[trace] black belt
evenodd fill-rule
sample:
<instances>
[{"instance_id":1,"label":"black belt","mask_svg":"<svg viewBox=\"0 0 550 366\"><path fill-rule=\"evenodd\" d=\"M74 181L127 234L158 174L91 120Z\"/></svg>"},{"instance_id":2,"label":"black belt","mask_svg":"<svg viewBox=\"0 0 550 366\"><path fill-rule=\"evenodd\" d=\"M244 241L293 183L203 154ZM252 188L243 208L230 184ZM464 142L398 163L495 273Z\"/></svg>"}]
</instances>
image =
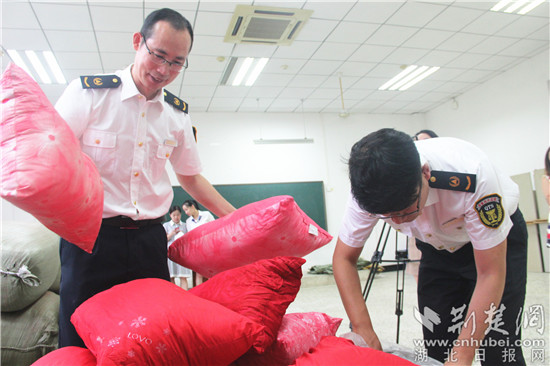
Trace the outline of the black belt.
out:
<instances>
[{"instance_id":1,"label":"black belt","mask_svg":"<svg viewBox=\"0 0 550 366\"><path fill-rule=\"evenodd\" d=\"M164 217L160 217L155 219L137 220L137 221L130 218L126 216L116 216L109 218L105 218L101 221L103 225L113 226L123 228L129 228L136 229L142 227L158 224L162 223L164 221Z\"/></svg>"}]
</instances>

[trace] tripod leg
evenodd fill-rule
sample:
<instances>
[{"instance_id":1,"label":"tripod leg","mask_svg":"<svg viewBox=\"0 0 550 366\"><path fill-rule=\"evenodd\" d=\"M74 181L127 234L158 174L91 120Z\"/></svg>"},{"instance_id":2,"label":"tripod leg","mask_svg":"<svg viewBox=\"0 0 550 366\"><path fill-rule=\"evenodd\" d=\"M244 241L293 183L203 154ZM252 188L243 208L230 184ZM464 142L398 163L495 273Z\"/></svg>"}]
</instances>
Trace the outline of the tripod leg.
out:
<instances>
[{"instance_id":1,"label":"tripod leg","mask_svg":"<svg viewBox=\"0 0 550 366\"><path fill-rule=\"evenodd\" d=\"M403 313L404 286L405 272L405 262L401 262L397 261L397 270L396 293L396 308L395 313L397 317L396 344L399 344L400 324L400 318Z\"/></svg>"}]
</instances>

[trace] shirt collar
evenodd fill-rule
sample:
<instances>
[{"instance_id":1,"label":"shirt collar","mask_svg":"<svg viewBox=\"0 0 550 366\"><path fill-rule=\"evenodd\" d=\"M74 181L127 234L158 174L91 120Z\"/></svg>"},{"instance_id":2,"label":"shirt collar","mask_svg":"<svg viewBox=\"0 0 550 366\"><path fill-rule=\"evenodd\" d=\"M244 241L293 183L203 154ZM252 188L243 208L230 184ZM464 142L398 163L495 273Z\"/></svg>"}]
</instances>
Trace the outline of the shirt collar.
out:
<instances>
[{"instance_id":1,"label":"shirt collar","mask_svg":"<svg viewBox=\"0 0 550 366\"><path fill-rule=\"evenodd\" d=\"M121 101L132 98L132 97L141 96L141 94L137 88L131 74L131 68L134 64L131 64L123 70L116 73L121 77L122 85L121 97ZM162 90L152 99L148 102L159 102L163 100L164 96L164 90Z\"/></svg>"}]
</instances>

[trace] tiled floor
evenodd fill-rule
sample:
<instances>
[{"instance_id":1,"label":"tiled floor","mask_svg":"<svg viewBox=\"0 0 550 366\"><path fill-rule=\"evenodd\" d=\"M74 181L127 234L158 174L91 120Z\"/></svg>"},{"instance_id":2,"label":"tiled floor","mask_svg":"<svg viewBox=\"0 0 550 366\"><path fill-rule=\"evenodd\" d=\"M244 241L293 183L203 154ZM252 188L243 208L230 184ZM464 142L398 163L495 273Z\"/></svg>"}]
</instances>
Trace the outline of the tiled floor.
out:
<instances>
[{"instance_id":1,"label":"tiled floor","mask_svg":"<svg viewBox=\"0 0 550 366\"><path fill-rule=\"evenodd\" d=\"M523 328L524 356L528 365L550 365L549 311L550 307L550 273L529 273L525 306L526 314ZM305 274L302 281L302 286L295 300L288 308L287 313L296 312L323 312L331 316L344 319L336 335L349 332L349 322L339 296L337 288L331 275L315 275ZM382 272L377 274L373 282L367 301L374 327L382 343L396 343L397 329L397 318L395 314L396 292L396 272ZM414 317L413 312L416 305L416 280L409 274L405 275L403 314L400 318L399 344L410 349L414 353L414 340L422 338L422 331L420 323ZM361 276L364 285L369 271L361 271ZM544 345L538 345L542 341Z\"/></svg>"}]
</instances>

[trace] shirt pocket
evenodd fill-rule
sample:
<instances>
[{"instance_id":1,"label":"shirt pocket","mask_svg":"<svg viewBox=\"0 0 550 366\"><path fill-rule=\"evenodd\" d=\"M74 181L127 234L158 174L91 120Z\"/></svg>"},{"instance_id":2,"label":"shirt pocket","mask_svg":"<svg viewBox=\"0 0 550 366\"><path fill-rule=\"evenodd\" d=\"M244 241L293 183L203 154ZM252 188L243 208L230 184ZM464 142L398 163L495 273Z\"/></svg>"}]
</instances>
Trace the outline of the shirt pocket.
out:
<instances>
[{"instance_id":1,"label":"shirt pocket","mask_svg":"<svg viewBox=\"0 0 550 366\"><path fill-rule=\"evenodd\" d=\"M167 144L162 144L158 146L157 150L156 157L160 159L164 159L165 160L170 158L172 153L174 149L174 146L166 145Z\"/></svg>"},{"instance_id":2,"label":"shirt pocket","mask_svg":"<svg viewBox=\"0 0 550 366\"><path fill-rule=\"evenodd\" d=\"M82 151L91 157L102 176L107 176L112 175L115 170L116 164L116 150L117 134L112 132L87 129L84 133L82 139L83 147Z\"/></svg>"}]
</instances>

